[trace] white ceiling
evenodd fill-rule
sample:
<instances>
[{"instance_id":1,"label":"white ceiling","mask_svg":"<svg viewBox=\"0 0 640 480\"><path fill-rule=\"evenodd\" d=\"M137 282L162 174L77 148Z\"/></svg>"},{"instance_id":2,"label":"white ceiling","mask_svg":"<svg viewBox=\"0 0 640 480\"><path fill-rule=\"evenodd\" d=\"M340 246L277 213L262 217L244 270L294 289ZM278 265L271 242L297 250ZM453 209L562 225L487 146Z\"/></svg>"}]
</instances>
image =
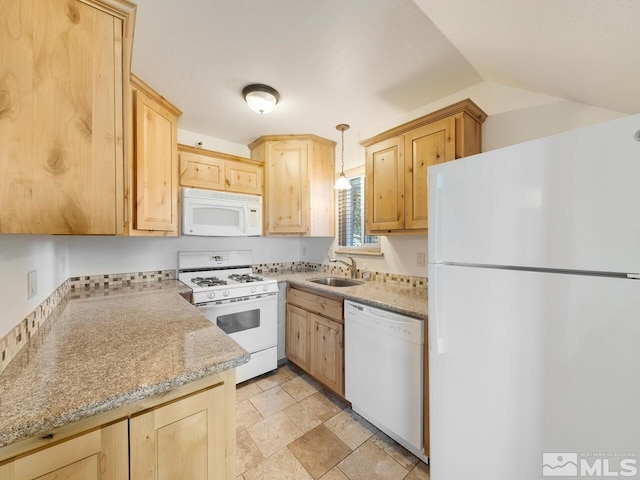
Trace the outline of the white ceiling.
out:
<instances>
[{"instance_id":1,"label":"white ceiling","mask_svg":"<svg viewBox=\"0 0 640 480\"><path fill-rule=\"evenodd\" d=\"M636 92L640 77L640 48L636 39L640 28L640 3L635 0L447 0L268 0L135 0L138 5L132 70L184 112L179 127L245 145L263 134L313 133L339 141L338 123L350 123L353 129L344 136L370 131L383 118L394 118L485 80L627 113L640 113L640 96ZM276 111L262 117L248 109L241 96L242 87L250 83L265 83L277 89L282 96Z\"/></svg>"}]
</instances>

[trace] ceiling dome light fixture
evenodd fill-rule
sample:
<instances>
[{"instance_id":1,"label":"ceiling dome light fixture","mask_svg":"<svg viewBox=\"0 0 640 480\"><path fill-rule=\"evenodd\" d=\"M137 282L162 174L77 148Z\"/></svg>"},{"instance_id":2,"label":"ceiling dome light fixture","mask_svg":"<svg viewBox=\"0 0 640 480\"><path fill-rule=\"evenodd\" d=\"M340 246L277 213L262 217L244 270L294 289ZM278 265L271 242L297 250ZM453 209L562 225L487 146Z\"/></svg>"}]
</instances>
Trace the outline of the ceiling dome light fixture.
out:
<instances>
[{"instance_id":1,"label":"ceiling dome light fixture","mask_svg":"<svg viewBox=\"0 0 640 480\"><path fill-rule=\"evenodd\" d=\"M244 87L242 91L242 94L249 107L254 111L261 114L268 113L273 111L280 98L279 93L273 88L267 85L261 84L251 84Z\"/></svg>"},{"instance_id":2,"label":"ceiling dome light fixture","mask_svg":"<svg viewBox=\"0 0 640 480\"><path fill-rule=\"evenodd\" d=\"M342 165L341 172L333 188L336 190L350 190L352 187L350 181L346 177L344 173L344 131L348 130L351 127L347 124L340 124L336 126L337 130L341 132L342 147L341 148L341 155Z\"/></svg>"}]
</instances>

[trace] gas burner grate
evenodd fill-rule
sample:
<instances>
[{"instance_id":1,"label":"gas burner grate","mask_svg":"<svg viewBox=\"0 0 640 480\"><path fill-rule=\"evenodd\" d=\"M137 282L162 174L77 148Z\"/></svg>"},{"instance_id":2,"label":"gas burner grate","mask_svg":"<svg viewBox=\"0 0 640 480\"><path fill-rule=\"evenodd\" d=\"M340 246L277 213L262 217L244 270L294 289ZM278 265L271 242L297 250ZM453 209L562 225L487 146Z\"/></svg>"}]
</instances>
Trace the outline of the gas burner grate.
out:
<instances>
[{"instance_id":1,"label":"gas burner grate","mask_svg":"<svg viewBox=\"0 0 640 480\"><path fill-rule=\"evenodd\" d=\"M191 280L192 282L200 287L207 287L223 285L227 285L227 281L216 277L196 277Z\"/></svg>"},{"instance_id":2,"label":"gas burner grate","mask_svg":"<svg viewBox=\"0 0 640 480\"><path fill-rule=\"evenodd\" d=\"M247 283L263 281L263 278L258 276L246 274L231 274L233 275L229 275L229 279L241 283Z\"/></svg>"}]
</instances>

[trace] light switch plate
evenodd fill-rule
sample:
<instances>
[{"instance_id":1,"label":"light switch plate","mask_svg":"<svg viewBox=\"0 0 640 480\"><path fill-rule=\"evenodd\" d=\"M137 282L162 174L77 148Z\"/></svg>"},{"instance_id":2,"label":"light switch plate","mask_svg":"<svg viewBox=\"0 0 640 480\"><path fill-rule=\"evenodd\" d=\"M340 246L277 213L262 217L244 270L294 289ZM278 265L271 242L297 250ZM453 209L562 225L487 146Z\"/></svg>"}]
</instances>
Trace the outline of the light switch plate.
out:
<instances>
[{"instance_id":1,"label":"light switch plate","mask_svg":"<svg viewBox=\"0 0 640 480\"><path fill-rule=\"evenodd\" d=\"M37 270L33 270L33 271L28 272L27 276L28 298L29 299L33 298L37 293Z\"/></svg>"}]
</instances>

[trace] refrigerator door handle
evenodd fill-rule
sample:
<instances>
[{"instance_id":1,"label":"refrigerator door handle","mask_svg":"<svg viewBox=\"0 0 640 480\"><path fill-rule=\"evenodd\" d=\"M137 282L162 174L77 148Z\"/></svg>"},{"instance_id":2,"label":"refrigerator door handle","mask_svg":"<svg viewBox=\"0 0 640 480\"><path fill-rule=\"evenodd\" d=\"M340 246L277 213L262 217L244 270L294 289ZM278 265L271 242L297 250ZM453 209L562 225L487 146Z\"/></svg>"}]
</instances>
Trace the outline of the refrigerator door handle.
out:
<instances>
[{"instance_id":1,"label":"refrigerator door handle","mask_svg":"<svg viewBox=\"0 0 640 480\"><path fill-rule=\"evenodd\" d=\"M440 281L441 276L437 272L442 268L437 264L434 269L435 277L435 287L433 293L433 297L430 306L434 311L435 320L433 324L435 327L434 335L429 335L430 340L429 345L431 351L435 351L436 354L440 355L444 353L444 340L441 334L442 332L442 325L441 312L439 306L439 296L441 289L439 288L441 280ZM436 345L433 345L434 341Z\"/></svg>"},{"instance_id":2,"label":"refrigerator door handle","mask_svg":"<svg viewBox=\"0 0 640 480\"><path fill-rule=\"evenodd\" d=\"M439 245L439 238L441 235L442 230L441 221L442 216L441 207L442 200L443 180L443 176L441 173L437 173L436 178L435 207L435 229L431 229L432 232L435 232L435 237L434 242L435 250L434 254L435 262L433 263L439 263L441 260Z\"/></svg>"}]
</instances>

